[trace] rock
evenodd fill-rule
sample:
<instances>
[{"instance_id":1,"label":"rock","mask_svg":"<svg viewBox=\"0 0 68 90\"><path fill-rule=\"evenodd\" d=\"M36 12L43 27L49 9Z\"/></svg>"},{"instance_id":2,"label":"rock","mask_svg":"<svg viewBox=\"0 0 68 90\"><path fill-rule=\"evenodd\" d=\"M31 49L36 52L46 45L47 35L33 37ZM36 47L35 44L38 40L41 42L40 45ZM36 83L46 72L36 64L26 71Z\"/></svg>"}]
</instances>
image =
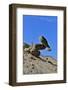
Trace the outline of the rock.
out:
<instances>
[{"instance_id":1,"label":"rock","mask_svg":"<svg viewBox=\"0 0 68 90\"><path fill-rule=\"evenodd\" d=\"M56 60L53 58L49 56L46 57L40 56L40 50L42 50L46 48L43 44L31 44L33 45L24 44L24 48L22 49L24 49L24 53L23 64L23 72L24 76L26 74L44 74L53 73L57 73L57 60Z\"/></svg>"},{"instance_id":2,"label":"rock","mask_svg":"<svg viewBox=\"0 0 68 90\"><path fill-rule=\"evenodd\" d=\"M31 54L37 57L41 56L40 55L40 51L31 51Z\"/></svg>"},{"instance_id":3,"label":"rock","mask_svg":"<svg viewBox=\"0 0 68 90\"><path fill-rule=\"evenodd\" d=\"M33 74L46 74L53 73L57 73L57 60L56 60L53 58L49 56L45 57L42 56L38 57L35 56L30 53L24 51L24 55L23 66L23 73L24 75Z\"/></svg>"}]
</instances>

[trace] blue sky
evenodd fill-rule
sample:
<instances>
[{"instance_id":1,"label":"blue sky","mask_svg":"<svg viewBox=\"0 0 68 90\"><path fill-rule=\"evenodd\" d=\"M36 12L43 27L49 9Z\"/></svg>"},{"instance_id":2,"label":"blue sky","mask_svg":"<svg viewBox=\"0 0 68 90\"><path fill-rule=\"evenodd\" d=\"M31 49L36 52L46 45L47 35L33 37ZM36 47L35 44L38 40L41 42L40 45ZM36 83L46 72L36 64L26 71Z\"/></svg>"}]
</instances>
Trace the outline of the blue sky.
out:
<instances>
[{"instance_id":1,"label":"blue sky","mask_svg":"<svg viewBox=\"0 0 68 90\"><path fill-rule=\"evenodd\" d=\"M42 36L44 36L47 40L52 50L53 51L48 52L50 51L45 50L41 50L41 55L46 56L51 56L56 59L57 59L57 16L42 16L28 15L24 15L23 17L23 21L24 25L23 23L24 27L23 26L24 33L23 31L24 37L24 42L29 43L27 44L35 43L33 44L40 43L39 37Z\"/></svg>"}]
</instances>

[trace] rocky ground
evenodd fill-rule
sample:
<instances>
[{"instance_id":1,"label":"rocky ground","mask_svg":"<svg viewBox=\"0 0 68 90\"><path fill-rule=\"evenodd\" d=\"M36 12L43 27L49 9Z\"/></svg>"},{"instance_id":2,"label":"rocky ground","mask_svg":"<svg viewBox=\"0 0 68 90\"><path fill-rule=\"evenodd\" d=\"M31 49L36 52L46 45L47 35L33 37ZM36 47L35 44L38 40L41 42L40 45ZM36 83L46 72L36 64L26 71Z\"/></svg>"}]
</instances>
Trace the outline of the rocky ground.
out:
<instances>
[{"instance_id":1,"label":"rocky ground","mask_svg":"<svg viewBox=\"0 0 68 90\"><path fill-rule=\"evenodd\" d=\"M24 55L23 66L23 73L24 75L31 74L46 74L53 73L57 73L57 61L53 58L49 56L43 57L44 56L36 57L29 53L24 51Z\"/></svg>"}]
</instances>

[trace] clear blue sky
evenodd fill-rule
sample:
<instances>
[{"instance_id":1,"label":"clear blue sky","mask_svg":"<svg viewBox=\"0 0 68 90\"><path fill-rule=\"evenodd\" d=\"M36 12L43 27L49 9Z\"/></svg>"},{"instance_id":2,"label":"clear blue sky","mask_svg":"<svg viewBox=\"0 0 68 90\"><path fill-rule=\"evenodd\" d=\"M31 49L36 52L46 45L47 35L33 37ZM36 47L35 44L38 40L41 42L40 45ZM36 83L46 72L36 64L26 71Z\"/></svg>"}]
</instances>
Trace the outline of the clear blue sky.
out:
<instances>
[{"instance_id":1,"label":"clear blue sky","mask_svg":"<svg viewBox=\"0 0 68 90\"><path fill-rule=\"evenodd\" d=\"M39 37L43 35L47 40L52 50L53 51L48 52L50 51L45 50L41 50L41 55L46 56L51 56L56 59L57 59L57 16L42 16L28 15L24 15L23 18L23 22L24 28L23 26L24 34L24 42L29 43L27 44L31 44L33 41L34 44L39 43L40 43Z\"/></svg>"}]
</instances>

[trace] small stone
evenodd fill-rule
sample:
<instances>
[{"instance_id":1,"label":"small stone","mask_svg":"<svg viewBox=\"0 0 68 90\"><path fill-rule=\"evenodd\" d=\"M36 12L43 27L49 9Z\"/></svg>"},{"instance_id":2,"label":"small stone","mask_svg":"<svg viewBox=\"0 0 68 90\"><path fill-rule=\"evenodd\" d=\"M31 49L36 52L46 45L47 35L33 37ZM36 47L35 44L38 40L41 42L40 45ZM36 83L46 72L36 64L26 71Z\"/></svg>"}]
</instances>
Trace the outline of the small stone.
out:
<instances>
[{"instance_id":1,"label":"small stone","mask_svg":"<svg viewBox=\"0 0 68 90\"><path fill-rule=\"evenodd\" d=\"M32 72L31 70L30 72Z\"/></svg>"},{"instance_id":2,"label":"small stone","mask_svg":"<svg viewBox=\"0 0 68 90\"><path fill-rule=\"evenodd\" d=\"M48 58L45 59L48 60Z\"/></svg>"},{"instance_id":3,"label":"small stone","mask_svg":"<svg viewBox=\"0 0 68 90\"><path fill-rule=\"evenodd\" d=\"M34 64L31 65L34 66Z\"/></svg>"},{"instance_id":4,"label":"small stone","mask_svg":"<svg viewBox=\"0 0 68 90\"><path fill-rule=\"evenodd\" d=\"M31 57L31 59L36 60L35 58Z\"/></svg>"},{"instance_id":5,"label":"small stone","mask_svg":"<svg viewBox=\"0 0 68 90\"><path fill-rule=\"evenodd\" d=\"M31 68L34 69L34 67Z\"/></svg>"},{"instance_id":6,"label":"small stone","mask_svg":"<svg viewBox=\"0 0 68 90\"><path fill-rule=\"evenodd\" d=\"M28 66L27 67L28 69Z\"/></svg>"}]
</instances>

